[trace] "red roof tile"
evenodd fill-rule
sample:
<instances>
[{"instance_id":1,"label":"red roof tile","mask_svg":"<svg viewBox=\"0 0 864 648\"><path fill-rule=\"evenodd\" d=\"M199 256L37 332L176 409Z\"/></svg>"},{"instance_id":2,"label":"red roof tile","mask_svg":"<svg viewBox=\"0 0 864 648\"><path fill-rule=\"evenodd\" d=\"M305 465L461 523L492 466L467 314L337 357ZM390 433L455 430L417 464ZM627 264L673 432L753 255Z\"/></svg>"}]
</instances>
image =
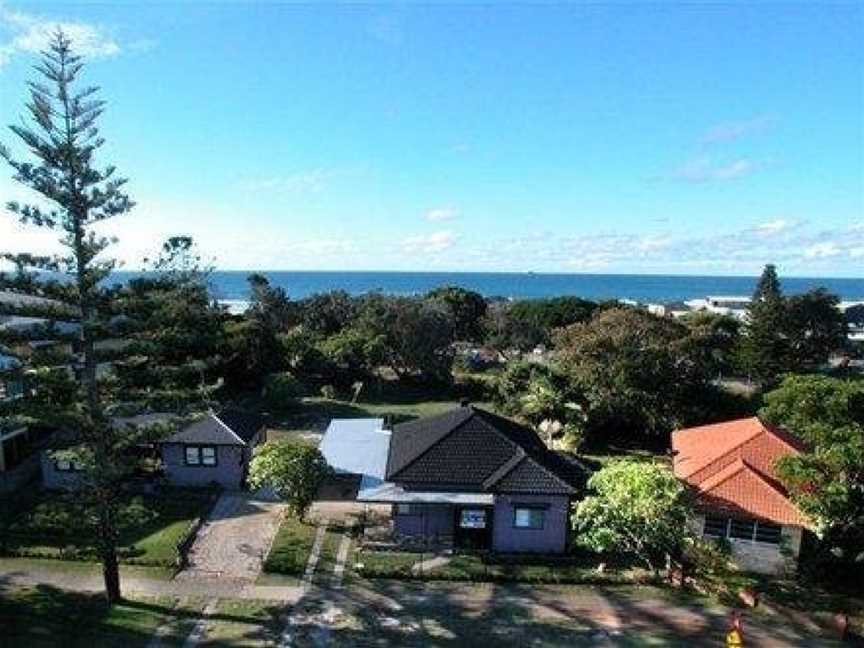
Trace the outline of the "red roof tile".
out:
<instances>
[{"instance_id":1,"label":"red roof tile","mask_svg":"<svg viewBox=\"0 0 864 648\"><path fill-rule=\"evenodd\" d=\"M698 490L697 499L702 507L763 519L780 524L807 525L804 519L789 499L785 490L778 481L774 466L778 458L800 452L801 446L798 441L783 431L765 424L755 417L675 431L672 436L674 474Z\"/></svg>"}]
</instances>

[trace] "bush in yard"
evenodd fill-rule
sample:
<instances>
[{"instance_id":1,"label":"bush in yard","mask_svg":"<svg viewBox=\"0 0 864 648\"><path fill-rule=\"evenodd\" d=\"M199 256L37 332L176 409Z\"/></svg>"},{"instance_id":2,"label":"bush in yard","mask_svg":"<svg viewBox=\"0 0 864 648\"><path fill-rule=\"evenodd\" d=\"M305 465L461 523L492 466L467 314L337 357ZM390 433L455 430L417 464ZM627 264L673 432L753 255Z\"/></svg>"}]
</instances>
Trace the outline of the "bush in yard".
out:
<instances>
[{"instance_id":1,"label":"bush in yard","mask_svg":"<svg viewBox=\"0 0 864 648\"><path fill-rule=\"evenodd\" d=\"M686 574L692 576L699 584L702 589L716 593L721 592L728 586L735 569L731 561L731 544L725 539L694 538L686 543L683 555L683 559L686 569Z\"/></svg>"},{"instance_id":2,"label":"bush in yard","mask_svg":"<svg viewBox=\"0 0 864 648\"><path fill-rule=\"evenodd\" d=\"M335 400L338 396L336 389L333 385L323 385L320 389L320 393L322 398L329 400Z\"/></svg>"},{"instance_id":3,"label":"bush in yard","mask_svg":"<svg viewBox=\"0 0 864 648\"><path fill-rule=\"evenodd\" d=\"M655 573L667 559L679 560L688 538L687 519L690 512L690 505L685 489L669 469L659 464L628 460L623 460L611 464L598 471L587 482L592 493L577 505L573 523L577 542L594 551L619 553L633 555Z\"/></svg>"},{"instance_id":4,"label":"bush in yard","mask_svg":"<svg viewBox=\"0 0 864 648\"><path fill-rule=\"evenodd\" d=\"M281 372L268 375L264 390L264 396L268 406L274 409L281 410L286 409L294 405L299 398L303 396L303 385L294 375L289 372Z\"/></svg>"},{"instance_id":5,"label":"bush in yard","mask_svg":"<svg viewBox=\"0 0 864 648\"><path fill-rule=\"evenodd\" d=\"M302 519L311 505L320 486L331 470L318 448L301 441L283 440L267 443L256 449L250 465L249 484L254 488L271 487L278 497L287 503L293 514Z\"/></svg>"}]
</instances>

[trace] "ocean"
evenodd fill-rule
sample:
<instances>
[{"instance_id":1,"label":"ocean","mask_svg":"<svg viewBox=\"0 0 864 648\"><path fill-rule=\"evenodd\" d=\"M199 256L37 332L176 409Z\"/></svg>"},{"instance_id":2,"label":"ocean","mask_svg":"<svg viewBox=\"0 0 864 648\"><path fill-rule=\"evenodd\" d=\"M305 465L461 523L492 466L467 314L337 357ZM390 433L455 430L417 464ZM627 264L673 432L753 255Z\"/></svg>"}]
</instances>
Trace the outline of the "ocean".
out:
<instances>
[{"instance_id":1,"label":"ocean","mask_svg":"<svg viewBox=\"0 0 864 648\"><path fill-rule=\"evenodd\" d=\"M757 282L757 277L594 274L497 273L416 272L375 272L263 271L273 285L284 288L292 300L340 288L354 295L377 292L399 295L421 294L443 285L457 285L480 293L485 296L513 299L524 298L538 298L571 295L593 300L628 299L646 303L666 303L715 295L751 295ZM822 286L846 301L864 300L864 278L819 278L781 277L783 290L788 294L796 294ZM212 276L212 292L217 299L228 302L248 299L247 271L216 271Z\"/></svg>"}]
</instances>

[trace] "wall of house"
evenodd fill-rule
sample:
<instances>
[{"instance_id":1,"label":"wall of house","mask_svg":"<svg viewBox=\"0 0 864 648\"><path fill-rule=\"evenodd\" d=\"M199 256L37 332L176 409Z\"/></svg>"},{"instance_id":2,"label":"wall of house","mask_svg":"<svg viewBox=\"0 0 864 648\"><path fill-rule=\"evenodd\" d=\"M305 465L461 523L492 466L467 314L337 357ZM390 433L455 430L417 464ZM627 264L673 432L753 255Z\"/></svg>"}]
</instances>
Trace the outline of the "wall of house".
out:
<instances>
[{"instance_id":1,"label":"wall of house","mask_svg":"<svg viewBox=\"0 0 864 648\"><path fill-rule=\"evenodd\" d=\"M569 531L569 499L565 496L513 495L496 495L494 507L493 536L492 550L503 552L560 553L566 550ZM521 504L546 506L545 511L544 525L542 529L523 529L514 527L514 508Z\"/></svg>"},{"instance_id":2,"label":"wall of house","mask_svg":"<svg viewBox=\"0 0 864 648\"><path fill-rule=\"evenodd\" d=\"M0 494L4 494L13 492L36 480L40 473L40 466L41 464L39 454L37 453L26 458L14 468L0 472Z\"/></svg>"},{"instance_id":3,"label":"wall of house","mask_svg":"<svg viewBox=\"0 0 864 648\"><path fill-rule=\"evenodd\" d=\"M411 514L398 514L398 506L393 505L393 528L395 533L406 536L417 537L423 537L446 536L452 539L454 528L454 514L453 507L449 505L417 504L411 504Z\"/></svg>"},{"instance_id":4,"label":"wall of house","mask_svg":"<svg viewBox=\"0 0 864 648\"><path fill-rule=\"evenodd\" d=\"M40 454L42 478L44 486L49 489L58 490L73 490L79 487L81 478L80 472L72 471L61 471L56 469L54 460L50 455L48 451L42 451Z\"/></svg>"},{"instance_id":5,"label":"wall of house","mask_svg":"<svg viewBox=\"0 0 864 648\"><path fill-rule=\"evenodd\" d=\"M783 574L795 570L797 566L797 561L800 551L803 532L801 527L783 525L781 531L781 543L777 545L733 538L727 539L731 546L733 562L742 570L768 574ZM702 535L704 523L704 515L695 515L689 526L696 533Z\"/></svg>"},{"instance_id":6,"label":"wall of house","mask_svg":"<svg viewBox=\"0 0 864 648\"><path fill-rule=\"evenodd\" d=\"M217 466L189 466L184 463L184 445L172 443L161 445L161 458L166 479L173 484L183 486L205 486L215 482L226 489L236 490L240 488L245 474L245 467L248 462L248 452L244 446L217 446Z\"/></svg>"}]
</instances>

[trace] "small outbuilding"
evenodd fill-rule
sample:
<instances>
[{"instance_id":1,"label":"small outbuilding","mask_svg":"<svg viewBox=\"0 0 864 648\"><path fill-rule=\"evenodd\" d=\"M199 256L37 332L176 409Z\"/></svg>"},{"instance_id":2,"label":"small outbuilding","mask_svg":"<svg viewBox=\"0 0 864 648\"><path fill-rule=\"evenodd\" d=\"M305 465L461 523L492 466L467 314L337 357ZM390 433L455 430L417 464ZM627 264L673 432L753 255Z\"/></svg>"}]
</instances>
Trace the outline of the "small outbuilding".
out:
<instances>
[{"instance_id":1,"label":"small outbuilding","mask_svg":"<svg viewBox=\"0 0 864 648\"><path fill-rule=\"evenodd\" d=\"M252 452L256 445L265 441L266 431L264 420L259 416L238 410L226 410L217 414L211 413L174 434L160 443L160 454L165 477L170 483L183 486L202 486L217 484L227 489L234 490L242 488L245 484Z\"/></svg>"}]
</instances>

